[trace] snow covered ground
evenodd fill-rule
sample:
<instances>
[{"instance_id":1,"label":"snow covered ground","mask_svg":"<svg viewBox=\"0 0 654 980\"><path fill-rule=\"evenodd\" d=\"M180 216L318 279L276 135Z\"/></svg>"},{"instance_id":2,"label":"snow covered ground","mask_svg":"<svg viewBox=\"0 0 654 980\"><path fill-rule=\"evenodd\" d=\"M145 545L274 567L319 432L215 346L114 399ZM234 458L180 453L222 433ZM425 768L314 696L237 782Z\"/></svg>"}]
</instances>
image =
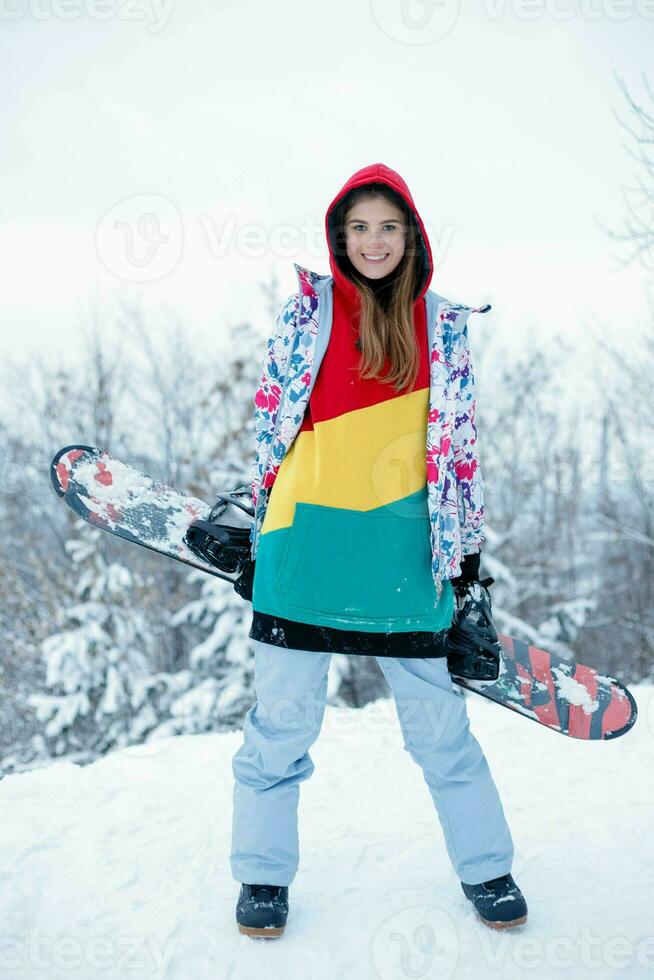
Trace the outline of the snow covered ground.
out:
<instances>
[{"instance_id":1,"label":"snow covered ground","mask_svg":"<svg viewBox=\"0 0 654 980\"><path fill-rule=\"evenodd\" d=\"M529 904L528 924L506 933L495 933L478 921L448 861L439 824L421 771L405 751L392 699L381 699L362 710L327 707L321 736L310 752L317 768L300 792L301 869L290 888L290 912L285 936L277 940L253 940L238 933L233 915L238 889L229 868L232 797L231 757L243 740L240 732L174 738L115 753L85 768L66 762L5 778L0 784L2 831L0 875L1 910L0 977L58 980L109 978L239 978L432 980L495 978L605 978L654 976L654 685L633 687L641 711L633 731L611 743L585 743L566 738L471 694L467 701L472 730L483 746L502 797L516 847L513 873Z\"/></svg>"}]
</instances>

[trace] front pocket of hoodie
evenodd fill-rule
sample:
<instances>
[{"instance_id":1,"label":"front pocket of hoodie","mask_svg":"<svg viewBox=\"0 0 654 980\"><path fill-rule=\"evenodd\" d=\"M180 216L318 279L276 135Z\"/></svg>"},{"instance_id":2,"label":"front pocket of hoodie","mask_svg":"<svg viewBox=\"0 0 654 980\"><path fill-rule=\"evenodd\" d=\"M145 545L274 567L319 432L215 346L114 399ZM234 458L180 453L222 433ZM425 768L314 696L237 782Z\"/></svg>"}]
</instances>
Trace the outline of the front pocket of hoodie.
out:
<instances>
[{"instance_id":1,"label":"front pocket of hoodie","mask_svg":"<svg viewBox=\"0 0 654 980\"><path fill-rule=\"evenodd\" d=\"M431 570L430 524L428 516L400 516L390 508L367 511L328 507L300 502L296 504L294 518L279 566L277 581L280 597L285 607L337 616L354 621L409 617L423 617L434 613L435 591Z\"/></svg>"}]
</instances>

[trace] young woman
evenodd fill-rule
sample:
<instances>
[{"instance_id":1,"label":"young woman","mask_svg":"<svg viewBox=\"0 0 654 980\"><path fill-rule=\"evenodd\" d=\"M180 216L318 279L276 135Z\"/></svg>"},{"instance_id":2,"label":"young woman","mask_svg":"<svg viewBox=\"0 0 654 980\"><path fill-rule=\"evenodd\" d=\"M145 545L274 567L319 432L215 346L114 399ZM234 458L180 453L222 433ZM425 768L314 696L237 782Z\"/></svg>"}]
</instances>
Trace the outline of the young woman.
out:
<instances>
[{"instance_id":1,"label":"young woman","mask_svg":"<svg viewBox=\"0 0 654 980\"><path fill-rule=\"evenodd\" d=\"M486 923L500 929L526 921L527 905L511 874L514 844L483 749L470 731L464 697L451 680L444 647L454 610L454 588L478 579L483 523L483 493L474 419L476 401L467 330L468 314L487 310L454 304L428 289L434 269L429 239L405 181L392 169L377 163L354 173L329 205L325 221L332 275L321 275L296 265L299 291L287 300L268 344L254 401L257 447L251 487L255 511L251 553L251 572L256 701L245 717L243 743L232 760L235 778L231 870L241 887L235 914L241 933L271 937L281 935L288 915L288 890L299 864L297 813L300 783L314 771L309 749L319 735L325 706L329 663L333 652L375 656L393 694L407 750L422 769L442 827L449 858L466 894Z\"/></svg>"}]
</instances>

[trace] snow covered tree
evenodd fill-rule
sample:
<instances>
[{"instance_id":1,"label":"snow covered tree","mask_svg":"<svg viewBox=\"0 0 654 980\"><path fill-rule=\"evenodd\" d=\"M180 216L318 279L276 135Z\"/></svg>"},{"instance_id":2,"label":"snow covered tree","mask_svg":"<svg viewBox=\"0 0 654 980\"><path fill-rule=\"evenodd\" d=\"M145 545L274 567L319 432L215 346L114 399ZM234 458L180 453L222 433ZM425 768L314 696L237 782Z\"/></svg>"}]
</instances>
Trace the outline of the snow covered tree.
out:
<instances>
[{"instance_id":1,"label":"snow covered tree","mask_svg":"<svg viewBox=\"0 0 654 980\"><path fill-rule=\"evenodd\" d=\"M28 699L44 729L35 742L35 748L46 748L49 755L73 755L81 761L88 761L111 748L139 741L157 723L161 686L159 675L152 670L157 661L152 631L134 596L135 590L144 583L127 568L104 557L100 531L83 523L75 537L64 544L73 565L74 601L62 606L59 613L59 630L42 641L41 649L46 665L46 692L32 694Z\"/></svg>"},{"instance_id":2,"label":"snow covered tree","mask_svg":"<svg viewBox=\"0 0 654 980\"><path fill-rule=\"evenodd\" d=\"M238 727L244 714L254 699L252 649L248 635L251 618L251 607L234 590L230 583L194 570L188 580L200 583L200 595L188 602L171 617L172 625L201 631L205 636L190 649L188 665L188 683L170 703L169 716L151 734L151 739L176 734L232 729Z\"/></svg>"}]
</instances>

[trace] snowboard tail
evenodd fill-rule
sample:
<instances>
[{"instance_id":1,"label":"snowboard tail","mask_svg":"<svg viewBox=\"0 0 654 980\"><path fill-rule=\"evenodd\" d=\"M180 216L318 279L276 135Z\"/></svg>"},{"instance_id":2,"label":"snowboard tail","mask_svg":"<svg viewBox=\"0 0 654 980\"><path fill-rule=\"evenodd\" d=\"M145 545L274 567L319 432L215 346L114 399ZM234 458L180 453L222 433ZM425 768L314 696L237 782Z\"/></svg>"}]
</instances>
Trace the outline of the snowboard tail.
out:
<instances>
[{"instance_id":1,"label":"snowboard tail","mask_svg":"<svg viewBox=\"0 0 654 980\"><path fill-rule=\"evenodd\" d=\"M621 682L588 666L564 659L532 645L504 634L498 634L501 646L500 671L498 678L492 681L481 681L453 676L453 680L462 687L512 709L546 727L572 737L584 740L607 740L619 737L631 729L637 718L637 705L632 695Z\"/></svg>"}]
</instances>

